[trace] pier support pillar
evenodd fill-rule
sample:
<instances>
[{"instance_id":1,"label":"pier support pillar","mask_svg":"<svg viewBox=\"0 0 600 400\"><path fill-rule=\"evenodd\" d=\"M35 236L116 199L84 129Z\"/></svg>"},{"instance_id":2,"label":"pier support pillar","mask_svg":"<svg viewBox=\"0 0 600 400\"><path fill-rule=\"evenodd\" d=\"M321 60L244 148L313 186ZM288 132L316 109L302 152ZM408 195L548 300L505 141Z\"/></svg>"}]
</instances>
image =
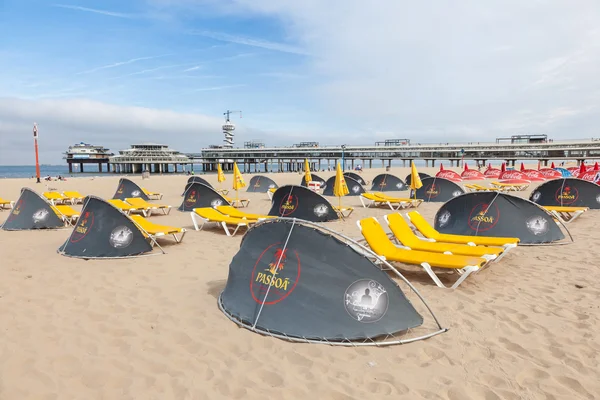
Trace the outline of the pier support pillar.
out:
<instances>
[{"instance_id":1,"label":"pier support pillar","mask_svg":"<svg viewBox=\"0 0 600 400\"><path fill-rule=\"evenodd\" d=\"M102 172L102 163L99 163L98 165L98 169L101 174Z\"/></svg>"},{"instance_id":2,"label":"pier support pillar","mask_svg":"<svg viewBox=\"0 0 600 400\"><path fill-rule=\"evenodd\" d=\"M84 172L83 163L80 163L80 172L83 173Z\"/></svg>"},{"instance_id":3,"label":"pier support pillar","mask_svg":"<svg viewBox=\"0 0 600 400\"><path fill-rule=\"evenodd\" d=\"M72 163L69 163L68 165L69 173L72 173Z\"/></svg>"}]
</instances>

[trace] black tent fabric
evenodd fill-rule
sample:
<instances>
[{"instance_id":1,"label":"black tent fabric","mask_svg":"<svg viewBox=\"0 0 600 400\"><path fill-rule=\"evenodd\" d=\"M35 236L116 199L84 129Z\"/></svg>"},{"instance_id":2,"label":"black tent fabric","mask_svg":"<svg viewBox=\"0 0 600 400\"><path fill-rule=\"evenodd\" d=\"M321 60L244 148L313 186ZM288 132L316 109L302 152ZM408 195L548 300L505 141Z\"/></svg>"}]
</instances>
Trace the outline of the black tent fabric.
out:
<instances>
[{"instance_id":1,"label":"black tent fabric","mask_svg":"<svg viewBox=\"0 0 600 400\"><path fill-rule=\"evenodd\" d=\"M117 190L114 195L112 199L117 199L124 200L127 198L141 198L147 201L149 200L148 196L144 192L138 185L130 180L125 178L121 178L119 182Z\"/></svg>"},{"instance_id":2,"label":"black tent fabric","mask_svg":"<svg viewBox=\"0 0 600 400\"><path fill-rule=\"evenodd\" d=\"M219 298L219 304L223 312L234 321L250 327L255 326L259 332L294 338L325 341L367 340L398 333L423 325L423 319L393 280L369 260L332 235L304 224L300 221L279 220L258 225L247 232L242 241L240 249L231 262L226 286Z\"/></svg>"},{"instance_id":3,"label":"black tent fabric","mask_svg":"<svg viewBox=\"0 0 600 400\"><path fill-rule=\"evenodd\" d=\"M320 182L321 184L321 188L324 189L326 184L326 181L322 178L315 174L312 174L311 172L312 181L315 182ZM307 184L305 179L305 175L303 174L302 180L301 182L301 186L307 187Z\"/></svg>"},{"instance_id":4,"label":"black tent fabric","mask_svg":"<svg viewBox=\"0 0 600 400\"><path fill-rule=\"evenodd\" d=\"M600 209L600 186L594 183L575 178L560 178L543 183L536 188L532 193L530 197L531 201L542 206L559 206L582 207L588 207L591 209Z\"/></svg>"},{"instance_id":5,"label":"black tent fabric","mask_svg":"<svg viewBox=\"0 0 600 400\"><path fill-rule=\"evenodd\" d=\"M349 192L348 196L358 196L361 194L366 192L363 186L359 182L348 176L344 176ZM325 188L322 195L329 196L334 196L333 192L335 183L335 175L327 180Z\"/></svg>"},{"instance_id":6,"label":"black tent fabric","mask_svg":"<svg viewBox=\"0 0 600 400\"><path fill-rule=\"evenodd\" d=\"M338 215L329 202L321 195L301 186L289 185L280 187L273 195L271 209L268 215L282 217L297 218L315 222L325 222L339 219Z\"/></svg>"},{"instance_id":7,"label":"black tent fabric","mask_svg":"<svg viewBox=\"0 0 600 400\"><path fill-rule=\"evenodd\" d=\"M152 251L152 247L147 240L142 232L130 218L122 213L108 202L93 196L89 196L84 199L84 205L79 219L67 241L58 249L59 253L66 256L80 258L108 258L131 257Z\"/></svg>"},{"instance_id":8,"label":"black tent fabric","mask_svg":"<svg viewBox=\"0 0 600 400\"><path fill-rule=\"evenodd\" d=\"M399 178L393 175L389 174L380 174L373 179L371 191L386 192L399 191L403 191L407 189L406 184Z\"/></svg>"},{"instance_id":9,"label":"black tent fabric","mask_svg":"<svg viewBox=\"0 0 600 400\"><path fill-rule=\"evenodd\" d=\"M504 237L515 237L520 239L522 244L534 244L549 243L561 240L565 237L560 228L550 215L537 205L525 199L507 194L492 192L476 192L464 194L447 202L438 210L435 219L435 229L442 233L449 234L477 236Z\"/></svg>"},{"instance_id":10,"label":"black tent fabric","mask_svg":"<svg viewBox=\"0 0 600 400\"><path fill-rule=\"evenodd\" d=\"M193 176L189 178L187 182L188 184L193 183L201 183L207 186L212 187L212 186L209 182L202 178L198 176Z\"/></svg>"},{"instance_id":11,"label":"black tent fabric","mask_svg":"<svg viewBox=\"0 0 600 400\"><path fill-rule=\"evenodd\" d=\"M422 187L416 190L416 198L424 200L426 202L445 202L465 193L464 189L454 182L443 178L433 177L422 178ZM415 196L411 189L411 198Z\"/></svg>"},{"instance_id":12,"label":"black tent fabric","mask_svg":"<svg viewBox=\"0 0 600 400\"><path fill-rule=\"evenodd\" d=\"M271 179L264 176L258 175L252 177L249 183L247 188L247 192L255 192L264 193L269 191L269 189L278 188L278 185Z\"/></svg>"},{"instance_id":13,"label":"black tent fabric","mask_svg":"<svg viewBox=\"0 0 600 400\"><path fill-rule=\"evenodd\" d=\"M52 209L50 204L34 191L28 188L23 188L19 198L1 228L7 231L41 229L56 229L64 227L64 224Z\"/></svg>"},{"instance_id":14,"label":"black tent fabric","mask_svg":"<svg viewBox=\"0 0 600 400\"><path fill-rule=\"evenodd\" d=\"M405 179L405 181L406 185L410 187L412 180L411 174L408 174ZM431 175L424 173L419 172L419 177L420 177L422 181L423 179L431 177Z\"/></svg>"},{"instance_id":15,"label":"black tent fabric","mask_svg":"<svg viewBox=\"0 0 600 400\"><path fill-rule=\"evenodd\" d=\"M364 186L366 186L366 182L359 174L352 172L345 172L344 175L345 177L349 177L353 179L359 183Z\"/></svg>"},{"instance_id":16,"label":"black tent fabric","mask_svg":"<svg viewBox=\"0 0 600 400\"><path fill-rule=\"evenodd\" d=\"M184 197L182 203L178 209L180 211L191 211L195 208L212 207L216 207L222 205L229 205L230 203L221 195L215 191L212 187L199 183L192 183L186 185L183 197Z\"/></svg>"}]
</instances>

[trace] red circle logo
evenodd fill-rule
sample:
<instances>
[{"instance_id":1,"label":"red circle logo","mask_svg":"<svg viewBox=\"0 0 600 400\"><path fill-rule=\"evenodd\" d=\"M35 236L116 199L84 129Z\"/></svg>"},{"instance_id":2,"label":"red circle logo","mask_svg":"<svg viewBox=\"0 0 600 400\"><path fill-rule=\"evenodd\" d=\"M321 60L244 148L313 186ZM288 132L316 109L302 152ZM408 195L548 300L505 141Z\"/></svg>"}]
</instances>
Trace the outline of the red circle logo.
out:
<instances>
[{"instance_id":1,"label":"red circle logo","mask_svg":"<svg viewBox=\"0 0 600 400\"><path fill-rule=\"evenodd\" d=\"M70 239L70 243L76 243L82 240L88 234L92 227L94 223L94 213L90 211L86 211L82 217L78 221L74 229Z\"/></svg>"},{"instance_id":2,"label":"red circle logo","mask_svg":"<svg viewBox=\"0 0 600 400\"><path fill-rule=\"evenodd\" d=\"M198 199L197 191L194 189L195 190L191 190L186 196L184 203L186 207L193 207L196 203Z\"/></svg>"},{"instance_id":3,"label":"red circle logo","mask_svg":"<svg viewBox=\"0 0 600 400\"><path fill-rule=\"evenodd\" d=\"M251 295L255 302L259 304L272 305L277 303L288 297L295 289L300 279L301 273L301 265L298 253L293 250L281 248L282 243L274 243L266 248L259 256L254 266L251 277L250 284L250 289Z\"/></svg>"},{"instance_id":4,"label":"red circle logo","mask_svg":"<svg viewBox=\"0 0 600 400\"><path fill-rule=\"evenodd\" d=\"M468 224L471 229L477 232L482 232L487 231L493 228L498 223L500 215L499 209L497 204L479 203L471 210L468 221Z\"/></svg>"},{"instance_id":5,"label":"red circle logo","mask_svg":"<svg viewBox=\"0 0 600 400\"><path fill-rule=\"evenodd\" d=\"M297 209L299 200L297 195L288 194L290 195L285 195L280 205L279 210L280 215L284 217L289 215L291 214Z\"/></svg>"},{"instance_id":6,"label":"red circle logo","mask_svg":"<svg viewBox=\"0 0 600 400\"><path fill-rule=\"evenodd\" d=\"M577 188L566 185L563 187L558 189L555 195L555 199L561 204L566 205L572 204L576 202L579 194Z\"/></svg>"},{"instance_id":7,"label":"red circle logo","mask_svg":"<svg viewBox=\"0 0 600 400\"><path fill-rule=\"evenodd\" d=\"M429 199L438 197L440 195L441 191L439 185L435 185L435 183L432 183L426 187L425 191L426 195Z\"/></svg>"}]
</instances>

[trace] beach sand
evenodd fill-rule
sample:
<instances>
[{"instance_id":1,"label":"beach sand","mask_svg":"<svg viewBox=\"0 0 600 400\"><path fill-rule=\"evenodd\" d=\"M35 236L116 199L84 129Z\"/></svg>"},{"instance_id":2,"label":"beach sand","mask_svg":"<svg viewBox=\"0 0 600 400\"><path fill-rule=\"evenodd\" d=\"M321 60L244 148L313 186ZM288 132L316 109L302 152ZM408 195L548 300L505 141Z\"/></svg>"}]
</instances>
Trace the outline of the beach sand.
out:
<instances>
[{"instance_id":1,"label":"beach sand","mask_svg":"<svg viewBox=\"0 0 600 400\"><path fill-rule=\"evenodd\" d=\"M151 176L142 186L166 194L160 202L175 207L169 216L153 216L151 221L190 228L181 245L165 245L166 255L120 260L82 260L59 256L56 251L72 230L11 232L0 231L0 400L103 399L362 399L590 399L599 397L600 309L600 219L597 211L591 211L569 226L575 242L566 246L520 247L489 268L473 276L455 291L437 288L424 272L412 269L406 274L426 299L448 332L429 339L401 346L346 348L324 345L291 343L238 328L217 308L217 298L226 283L229 263L239 247L241 235L230 238L216 230L194 231L189 214L177 211L187 176ZM111 198L117 188L118 176L51 181L49 187ZM345 197L342 202L357 209L348 221L327 223L329 227L355 238L361 237L354 221L367 216L383 217L390 210L362 208L358 197ZM41 193L47 186L28 179L0 180L0 197L17 200L21 186L27 186ZM240 193L251 200L248 212L266 213L271 206L266 194ZM279 184L300 184L301 174L269 174ZM423 204L418 210L431 221L441 203ZM409 173L408 168L393 167L391 173L403 178ZM363 177L370 181L381 169L364 170ZM204 176L217 188L216 175ZM322 172L318 174L326 179L335 172ZM421 172L435 173L437 169L420 168ZM0 220L5 221L9 211L2 211ZM221 187L231 188L231 177ZM142 184L140 176L131 179Z\"/></svg>"}]
</instances>

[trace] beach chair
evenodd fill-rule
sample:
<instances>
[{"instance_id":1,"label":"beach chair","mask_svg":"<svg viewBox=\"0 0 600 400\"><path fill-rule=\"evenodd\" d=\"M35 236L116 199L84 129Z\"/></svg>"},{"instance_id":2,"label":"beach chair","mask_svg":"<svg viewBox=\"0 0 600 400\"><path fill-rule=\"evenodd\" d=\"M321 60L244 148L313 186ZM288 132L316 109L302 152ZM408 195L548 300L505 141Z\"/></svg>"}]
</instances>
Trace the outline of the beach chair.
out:
<instances>
[{"instance_id":1,"label":"beach chair","mask_svg":"<svg viewBox=\"0 0 600 400\"><path fill-rule=\"evenodd\" d=\"M171 235L174 239L176 243L180 243L185 235L187 229L181 228L156 224L150 221L139 215L133 215L129 217L142 229L142 232L147 233L150 237L150 242L153 247L156 244L155 241L158 238L165 236Z\"/></svg>"},{"instance_id":2,"label":"beach chair","mask_svg":"<svg viewBox=\"0 0 600 400\"><path fill-rule=\"evenodd\" d=\"M408 219L424 237L436 242L442 242L460 244L467 244L473 246L490 246L503 247L506 251L517 246L520 241L518 238L500 237L470 236L447 234L440 233L432 227L418 211L412 211L407 214Z\"/></svg>"},{"instance_id":3,"label":"beach chair","mask_svg":"<svg viewBox=\"0 0 600 400\"><path fill-rule=\"evenodd\" d=\"M415 235L407 221L398 213L383 216L386 222L398 243L408 249L439 253L478 257L489 256L488 258L498 261L505 253L505 249L501 247L471 246L464 244L458 244L439 242L434 242L424 238L421 238Z\"/></svg>"},{"instance_id":4,"label":"beach chair","mask_svg":"<svg viewBox=\"0 0 600 400\"><path fill-rule=\"evenodd\" d=\"M73 226L77 221L81 213L75 210L71 206L67 205L51 205L51 207L54 212L63 222L67 226Z\"/></svg>"},{"instance_id":5,"label":"beach chair","mask_svg":"<svg viewBox=\"0 0 600 400\"><path fill-rule=\"evenodd\" d=\"M439 268L457 271L460 276L451 287L453 289L457 288L468 276L482 268L490 261L487 257L472 257L439 253L424 251L410 250L403 248L396 247L386 234L383 228L374 217L370 217L356 222L363 236L371 249L379 256L389 262L394 262L412 265L418 265L423 268L438 287L447 288L440 280L432 268Z\"/></svg>"},{"instance_id":6,"label":"beach chair","mask_svg":"<svg viewBox=\"0 0 600 400\"><path fill-rule=\"evenodd\" d=\"M277 189L275 188L270 188L269 190L268 188L267 194L269 198L269 200L272 200L273 196L273 195Z\"/></svg>"},{"instance_id":7,"label":"beach chair","mask_svg":"<svg viewBox=\"0 0 600 400\"><path fill-rule=\"evenodd\" d=\"M381 198L385 199L392 203L401 204L402 208L416 208L420 206L424 200L423 199L405 198L392 197L380 192L374 193Z\"/></svg>"},{"instance_id":8,"label":"beach chair","mask_svg":"<svg viewBox=\"0 0 600 400\"><path fill-rule=\"evenodd\" d=\"M66 204L69 200L68 198L59 193L55 191L47 191L49 192L44 192L43 195L52 205L61 204Z\"/></svg>"},{"instance_id":9,"label":"beach chair","mask_svg":"<svg viewBox=\"0 0 600 400\"><path fill-rule=\"evenodd\" d=\"M203 208L196 208L190 213L196 231L203 229L205 224L215 224L223 229L227 236L231 237L235 235L239 229L243 227L248 228L259 220L253 220L233 217L223 214L214 208L207 207ZM230 230L230 227L235 227L234 229ZM198 225L200 221L203 225Z\"/></svg>"},{"instance_id":10,"label":"beach chair","mask_svg":"<svg viewBox=\"0 0 600 400\"><path fill-rule=\"evenodd\" d=\"M563 223L567 224L572 222L575 220L590 208L586 207L579 207L557 206L544 206L542 207L551 214L557 219Z\"/></svg>"},{"instance_id":11,"label":"beach chair","mask_svg":"<svg viewBox=\"0 0 600 400\"><path fill-rule=\"evenodd\" d=\"M170 214L171 206L169 205L164 205L160 204L150 203L145 200L141 198L125 198L125 202L135 207L142 208L148 210L148 216L150 216L154 210L160 210L166 215Z\"/></svg>"},{"instance_id":12,"label":"beach chair","mask_svg":"<svg viewBox=\"0 0 600 400\"><path fill-rule=\"evenodd\" d=\"M14 201L9 201L2 198L0 198L0 210L7 209L12 209L14 205Z\"/></svg>"},{"instance_id":13,"label":"beach chair","mask_svg":"<svg viewBox=\"0 0 600 400\"><path fill-rule=\"evenodd\" d=\"M215 191L223 196L225 196L230 192L226 189L215 189Z\"/></svg>"},{"instance_id":14,"label":"beach chair","mask_svg":"<svg viewBox=\"0 0 600 400\"><path fill-rule=\"evenodd\" d=\"M249 205L250 201L249 199L233 199L225 195L222 195L225 200L231 205L235 207L246 207Z\"/></svg>"},{"instance_id":15,"label":"beach chair","mask_svg":"<svg viewBox=\"0 0 600 400\"><path fill-rule=\"evenodd\" d=\"M85 196L81 195L78 191L64 191L63 190L62 195L68 199L66 200L72 204L84 203L83 202Z\"/></svg>"},{"instance_id":16,"label":"beach chair","mask_svg":"<svg viewBox=\"0 0 600 400\"><path fill-rule=\"evenodd\" d=\"M417 207L424 201L420 199L398 198L391 197L379 192L375 192L371 193L365 193L361 194L359 198L363 206L363 207L367 208L373 206L387 206L393 211L405 208L412 207ZM368 204L364 201L365 199L370 201Z\"/></svg>"},{"instance_id":17,"label":"beach chair","mask_svg":"<svg viewBox=\"0 0 600 400\"><path fill-rule=\"evenodd\" d=\"M251 220L258 220L272 218L276 218L273 216L264 215L248 213L242 211L232 206L226 205L216 206L216 209L223 214L233 217Z\"/></svg>"},{"instance_id":18,"label":"beach chair","mask_svg":"<svg viewBox=\"0 0 600 400\"><path fill-rule=\"evenodd\" d=\"M512 184L496 182L491 182L491 185L497 189L503 192L517 191L521 191L526 190L529 186L529 184Z\"/></svg>"},{"instance_id":19,"label":"beach chair","mask_svg":"<svg viewBox=\"0 0 600 400\"><path fill-rule=\"evenodd\" d=\"M150 209L148 208L143 208L135 207L129 204L122 200L118 199L109 199L108 202L125 214L130 215L135 212L139 212L145 217L149 215Z\"/></svg>"},{"instance_id":20,"label":"beach chair","mask_svg":"<svg viewBox=\"0 0 600 400\"><path fill-rule=\"evenodd\" d=\"M151 192L146 189L142 187L142 190L147 197L152 200L161 200L163 196L163 193Z\"/></svg>"},{"instance_id":21,"label":"beach chair","mask_svg":"<svg viewBox=\"0 0 600 400\"><path fill-rule=\"evenodd\" d=\"M347 218L353 213L354 209L353 207L342 207L331 205L334 210L338 215L341 219L343 219Z\"/></svg>"}]
</instances>

